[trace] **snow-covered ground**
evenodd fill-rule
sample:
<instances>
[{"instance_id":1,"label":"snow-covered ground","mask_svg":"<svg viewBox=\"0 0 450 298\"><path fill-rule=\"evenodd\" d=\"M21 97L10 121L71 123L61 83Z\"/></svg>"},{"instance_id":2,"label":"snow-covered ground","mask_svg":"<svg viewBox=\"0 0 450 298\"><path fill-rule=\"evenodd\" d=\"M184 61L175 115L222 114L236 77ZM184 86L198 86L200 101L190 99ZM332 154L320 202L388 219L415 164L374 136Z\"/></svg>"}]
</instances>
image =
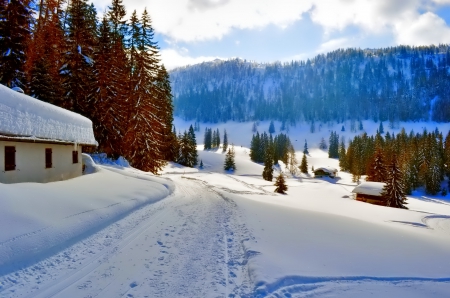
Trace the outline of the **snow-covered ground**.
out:
<instances>
[{"instance_id":1,"label":"snow-covered ground","mask_svg":"<svg viewBox=\"0 0 450 298\"><path fill-rule=\"evenodd\" d=\"M3 228L0 233L0 297L448 297L450 293L450 202L443 197L427 197L419 192L408 198L408 210L376 206L353 200L351 191L355 186L349 174L340 172L337 179L315 179L308 175L288 176L288 195L275 194L273 184L261 178L263 166L250 161L248 145L251 137L251 122L233 125L229 123L215 126L204 124L200 127L226 128L231 142L235 143L237 169L235 173L224 172L223 165L225 154L220 151L203 151L199 144L199 157L204 163L204 169L190 169L169 163L160 177L117 165L101 165L91 174L64 182L33 184L0 185L0 222ZM327 153L316 148L322 136L328 138L328 130L310 135L308 127L304 132L291 130L291 139L297 136L297 150L302 150L306 138L310 147L309 165L338 167L338 161L327 157ZM418 131L423 124L415 123L406 129ZM183 125L177 119L177 130L184 129ZM429 129L435 129L435 124L427 124ZM203 137L199 134L196 139L201 143ZM439 126L445 133L448 126Z\"/></svg>"}]
</instances>

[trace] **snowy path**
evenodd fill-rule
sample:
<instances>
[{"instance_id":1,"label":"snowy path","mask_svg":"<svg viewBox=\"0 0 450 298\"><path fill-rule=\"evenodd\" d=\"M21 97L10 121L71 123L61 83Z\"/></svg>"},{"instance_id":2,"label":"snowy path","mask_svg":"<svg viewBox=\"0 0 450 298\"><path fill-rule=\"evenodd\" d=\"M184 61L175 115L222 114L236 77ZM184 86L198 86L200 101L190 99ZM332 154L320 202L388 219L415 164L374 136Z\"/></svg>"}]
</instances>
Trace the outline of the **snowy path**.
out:
<instances>
[{"instance_id":1,"label":"snowy path","mask_svg":"<svg viewBox=\"0 0 450 298\"><path fill-rule=\"evenodd\" d=\"M142 208L114 224L67 249L35 265L0 278L0 297L169 297L216 297L241 296L253 290L249 280L243 243L250 236L242 223L242 218L234 202L223 198L200 182L173 176L177 186L175 192L169 197L159 202Z\"/></svg>"}]
</instances>

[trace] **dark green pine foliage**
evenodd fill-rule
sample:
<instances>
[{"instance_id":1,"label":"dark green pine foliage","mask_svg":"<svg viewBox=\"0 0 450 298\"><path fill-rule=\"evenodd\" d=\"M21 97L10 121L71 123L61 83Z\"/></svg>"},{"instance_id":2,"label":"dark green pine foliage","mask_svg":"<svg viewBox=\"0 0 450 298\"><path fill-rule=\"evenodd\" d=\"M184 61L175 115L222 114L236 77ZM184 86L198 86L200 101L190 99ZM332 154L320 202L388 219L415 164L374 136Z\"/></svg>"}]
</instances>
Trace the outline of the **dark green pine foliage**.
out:
<instances>
[{"instance_id":1,"label":"dark green pine foliage","mask_svg":"<svg viewBox=\"0 0 450 298\"><path fill-rule=\"evenodd\" d=\"M380 134L384 134L384 129L383 124L381 121L379 127L378 131Z\"/></svg>"},{"instance_id":2,"label":"dark green pine foliage","mask_svg":"<svg viewBox=\"0 0 450 298\"><path fill-rule=\"evenodd\" d=\"M341 171L348 171L349 169L346 157L346 152L345 143L343 139L342 138L339 148L339 164Z\"/></svg>"},{"instance_id":3,"label":"dark green pine foliage","mask_svg":"<svg viewBox=\"0 0 450 298\"><path fill-rule=\"evenodd\" d=\"M212 130L207 128L205 128L204 139L204 150L207 150L212 149Z\"/></svg>"},{"instance_id":4,"label":"dark green pine foliage","mask_svg":"<svg viewBox=\"0 0 450 298\"><path fill-rule=\"evenodd\" d=\"M274 191L274 192L282 194L285 194L288 189L286 182L282 173L280 173L280 174L277 178L275 184L274 184L276 187Z\"/></svg>"},{"instance_id":5,"label":"dark green pine foliage","mask_svg":"<svg viewBox=\"0 0 450 298\"><path fill-rule=\"evenodd\" d=\"M279 133L281 134L276 135L274 139L273 138L274 154L274 164L277 164L279 159L280 160L287 165L288 164L289 154L289 150L292 146L292 144L287 134ZM270 141L271 135L269 138L269 142L273 142L271 140Z\"/></svg>"},{"instance_id":6,"label":"dark green pine foliage","mask_svg":"<svg viewBox=\"0 0 450 298\"><path fill-rule=\"evenodd\" d=\"M271 181L273 180L273 152L271 147L269 146L266 150L265 154L264 165L264 169L262 175L264 180Z\"/></svg>"},{"instance_id":7,"label":"dark green pine foliage","mask_svg":"<svg viewBox=\"0 0 450 298\"><path fill-rule=\"evenodd\" d=\"M377 148L369 167L366 180L368 181L379 182L386 182L387 178L387 174L384 157L383 153L381 149L382 148Z\"/></svg>"},{"instance_id":8,"label":"dark green pine foliage","mask_svg":"<svg viewBox=\"0 0 450 298\"><path fill-rule=\"evenodd\" d=\"M224 170L229 171L234 171L236 170L235 159L235 155L234 146L230 147L232 148L229 148L226 154L225 159L224 166Z\"/></svg>"},{"instance_id":9,"label":"dark green pine foliage","mask_svg":"<svg viewBox=\"0 0 450 298\"><path fill-rule=\"evenodd\" d=\"M257 162L263 162L262 156L260 154L260 146L261 140L259 132L256 132L256 135L253 135L251 142L250 149L250 157L252 161Z\"/></svg>"},{"instance_id":10,"label":"dark green pine foliage","mask_svg":"<svg viewBox=\"0 0 450 298\"><path fill-rule=\"evenodd\" d=\"M221 142L219 129L217 129L216 134L216 147L220 147L220 144Z\"/></svg>"},{"instance_id":11,"label":"dark green pine foliage","mask_svg":"<svg viewBox=\"0 0 450 298\"><path fill-rule=\"evenodd\" d=\"M172 95L170 82L170 78L168 73L163 64L158 71L158 75L156 81L156 97L158 101L159 111L159 117L164 124L163 129L163 147L164 159L168 161L175 161L176 152L174 149L176 146L177 141L176 134L172 132L173 114Z\"/></svg>"},{"instance_id":12,"label":"dark green pine foliage","mask_svg":"<svg viewBox=\"0 0 450 298\"><path fill-rule=\"evenodd\" d=\"M12 0L10 1L0 0L0 31L1 35L0 50L0 83L10 87L16 86L21 87L25 87L25 68L27 47L31 38L32 13L31 5L33 1L23 0Z\"/></svg>"},{"instance_id":13,"label":"dark green pine foliage","mask_svg":"<svg viewBox=\"0 0 450 298\"><path fill-rule=\"evenodd\" d=\"M397 208L402 208L407 209L405 205L407 204L404 189L403 176L401 171L397 160L397 156L393 156L391 163L387 169L388 172L386 184L381 195L385 198L387 206Z\"/></svg>"},{"instance_id":14,"label":"dark green pine foliage","mask_svg":"<svg viewBox=\"0 0 450 298\"><path fill-rule=\"evenodd\" d=\"M7 21L6 17L7 15L6 11L7 13L8 0L0 0L0 82L4 83L3 82L2 76L3 72L3 65L4 61L2 57L3 57L3 55L6 51L6 45L7 45L6 41L7 27L6 28Z\"/></svg>"},{"instance_id":15,"label":"dark green pine foliage","mask_svg":"<svg viewBox=\"0 0 450 298\"><path fill-rule=\"evenodd\" d=\"M448 178L450 179L450 136L450 131L449 131L445 139L444 146L444 155L445 171ZM449 184L450 182L450 180L449 179Z\"/></svg>"},{"instance_id":16,"label":"dark green pine foliage","mask_svg":"<svg viewBox=\"0 0 450 298\"><path fill-rule=\"evenodd\" d=\"M223 148L223 152L226 152L228 148L228 138L226 130L224 130Z\"/></svg>"},{"instance_id":17,"label":"dark green pine foliage","mask_svg":"<svg viewBox=\"0 0 450 298\"><path fill-rule=\"evenodd\" d=\"M305 141L303 153L305 154L309 154L308 147L306 139Z\"/></svg>"},{"instance_id":18,"label":"dark green pine foliage","mask_svg":"<svg viewBox=\"0 0 450 298\"><path fill-rule=\"evenodd\" d=\"M95 81L94 76L94 51L97 33L96 14L95 8L87 4L87 0L72 0L67 10L67 26L66 53L64 59L64 65L61 70L63 77L63 85L65 92L63 107L74 111L83 115L89 115L93 105L89 99L89 94Z\"/></svg>"},{"instance_id":19,"label":"dark green pine foliage","mask_svg":"<svg viewBox=\"0 0 450 298\"><path fill-rule=\"evenodd\" d=\"M329 148L328 152L329 158L338 158L339 156L339 134L338 136L336 132L331 132L329 140Z\"/></svg>"},{"instance_id":20,"label":"dark green pine foliage","mask_svg":"<svg viewBox=\"0 0 450 298\"><path fill-rule=\"evenodd\" d=\"M202 169L204 168L204 165L202 159L200 162L199 168Z\"/></svg>"},{"instance_id":21,"label":"dark green pine foliage","mask_svg":"<svg viewBox=\"0 0 450 298\"><path fill-rule=\"evenodd\" d=\"M91 87L91 92L89 98L91 108L90 113L96 139L99 143L99 150L106 153L110 157L117 158L124 153L122 150L122 140L124 136L126 119L124 111L126 111L125 104L126 97L123 91L125 90L123 81L127 76L118 77L119 70L116 63L118 58L114 55L111 31L108 20L105 16L100 26L100 34L94 54L94 71L96 78L96 82Z\"/></svg>"},{"instance_id":22,"label":"dark green pine foliage","mask_svg":"<svg viewBox=\"0 0 450 298\"><path fill-rule=\"evenodd\" d=\"M192 126L191 125L188 132L185 131L183 135L180 139L179 141L180 147L180 154L178 159L178 163L185 166L190 167L194 167L198 162L197 163L198 157L196 147L195 134L194 134Z\"/></svg>"},{"instance_id":23,"label":"dark green pine foliage","mask_svg":"<svg viewBox=\"0 0 450 298\"><path fill-rule=\"evenodd\" d=\"M276 133L275 132L275 128L274 123L275 122L271 121L269 126L269 130L268 130L270 134Z\"/></svg>"},{"instance_id":24,"label":"dark green pine foliage","mask_svg":"<svg viewBox=\"0 0 450 298\"><path fill-rule=\"evenodd\" d=\"M151 171L155 173L163 167L166 163L163 150L164 146L164 138L162 137L166 127L163 119L161 119L157 97L158 91L156 79L160 70L158 48L153 39L154 32L151 23L151 19L145 9L139 23L135 12L132 14L130 27L132 28L132 33L130 37L130 44L134 46L130 50L130 61L131 65L129 106L128 116L127 131L125 134L125 140L127 156L133 166L145 171ZM188 166L192 166L190 162Z\"/></svg>"},{"instance_id":25,"label":"dark green pine foliage","mask_svg":"<svg viewBox=\"0 0 450 298\"><path fill-rule=\"evenodd\" d=\"M303 156L301 162L300 167L299 167L301 172L305 174L309 173L308 172L308 165L307 161L306 154L303 154Z\"/></svg>"}]
</instances>

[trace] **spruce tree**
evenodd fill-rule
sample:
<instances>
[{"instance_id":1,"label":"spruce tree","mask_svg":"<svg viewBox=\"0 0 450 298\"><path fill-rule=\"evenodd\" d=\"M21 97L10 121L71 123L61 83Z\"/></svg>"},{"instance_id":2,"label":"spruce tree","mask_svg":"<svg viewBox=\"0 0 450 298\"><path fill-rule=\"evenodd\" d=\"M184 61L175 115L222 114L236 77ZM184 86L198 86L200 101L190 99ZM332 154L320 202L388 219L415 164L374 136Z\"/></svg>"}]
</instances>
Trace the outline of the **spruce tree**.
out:
<instances>
[{"instance_id":1,"label":"spruce tree","mask_svg":"<svg viewBox=\"0 0 450 298\"><path fill-rule=\"evenodd\" d=\"M271 181L273 180L273 155L272 148L269 146L268 146L265 153L264 166L263 174L262 175L264 180Z\"/></svg>"},{"instance_id":2,"label":"spruce tree","mask_svg":"<svg viewBox=\"0 0 450 298\"><path fill-rule=\"evenodd\" d=\"M276 133L275 132L275 130L274 123L275 122L271 121L269 126L269 130L268 130L270 134Z\"/></svg>"},{"instance_id":3,"label":"spruce tree","mask_svg":"<svg viewBox=\"0 0 450 298\"><path fill-rule=\"evenodd\" d=\"M306 139L305 140L305 141L303 153L305 154L309 154L308 147Z\"/></svg>"},{"instance_id":4,"label":"spruce tree","mask_svg":"<svg viewBox=\"0 0 450 298\"><path fill-rule=\"evenodd\" d=\"M25 84L25 68L27 48L31 38L32 12L31 5L33 1L23 0L10 0L8 5L2 0L1 0L0 8L4 9L0 14L3 21L0 21L1 38L0 49L0 83L10 87L17 86L22 88Z\"/></svg>"},{"instance_id":5,"label":"spruce tree","mask_svg":"<svg viewBox=\"0 0 450 298\"><path fill-rule=\"evenodd\" d=\"M230 147L232 148L229 148L227 153L226 153L224 165L224 170L229 171L234 171L236 170L235 159L235 155L234 146Z\"/></svg>"},{"instance_id":6,"label":"spruce tree","mask_svg":"<svg viewBox=\"0 0 450 298\"><path fill-rule=\"evenodd\" d=\"M366 179L367 181L380 182L386 182L387 178L386 166L385 165L384 156L381 148L377 148L375 153L370 164Z\"/></svg>"},{"instance_id":7,"label":"spruce tree","mask_svg":"<svg viewBox=\"0 0 450 298\"><path fill-rule=\"evenodd\" d=\"M307 154L303 154L302 160L300 166L300 171L305 174L308 174L308 167L306 155Z\"/></svg>"},{"instance_id":8,"label":"spruce tree","mask_svg":"<svg viewBox=\"0 0 450 298\"><path fill-rule=\"evenodd\" d=\"M339 165L341 169L341 171L346 171L349 169L348 167L346 151L344 140L341 140L341 143L339 149Z\"/></svg>"},{"instance_id":9,"label":"spruce tree","mask_svg":"<svg viewBox=\"0 0 450 298\"><path fill-rule=\"evenodd\" d=\"M381 135L382 134L384 133L384 129L383 124L381 121L379 127L378 131Z\"/></svg>"},{"instance_id":10,"label":"spruce tree","mask_svg":"<svg viewBox=\"0 0 450 298\"><path fill-rule=\"evenodd\" d=\"M275 184L274 184L276 187L274 191L275 192L282 194L285 194L288 189L286 182L282 173L280 173L276 180Z\"/></svg>"},{"instance_id":11,"label":"spruce tree","mask_svg":"<svg viewBox=\"0 0 450 298\"><path fill-rule=\"evenodd\" d=\"M204 167L204 165L201 159L199 167L201 169L205 168Z\"/></svg>"},{"instance_id":12,"label":"spruce tree","mask_svg":"<svg viewBox=\"0 0 450 298\"><path fill-rule=\"evenodd\" d=\"M228 139L226 130L224 130L224 134L223 147L223 152L226 152L228 148Z\"/></svg>"},{"instance_id":13,"label":"spruce tree","mask_svg":"<svg viewBox=\"0 0 450 298\"><path fill-rule=\"evenodd\" d=\"M386 184L383 190L382 195L386 201L386 205L391 207L408 209L405 207L406 203L406 197L404 193L403 175L398 164L397 156L393 156L391 164L388 167L388 176Z\"/></svg>"},{"instance_id":14,"label":"spruce tree","mask_svg":"<svg viewBox=\"0 0 450 298\"><path fill-rule=\"evenodd\" d=\"M219 129L217 129L216 134L216 147L220 147L221 140L220 139L220 134Z\"/></svg>"}]
</instances>

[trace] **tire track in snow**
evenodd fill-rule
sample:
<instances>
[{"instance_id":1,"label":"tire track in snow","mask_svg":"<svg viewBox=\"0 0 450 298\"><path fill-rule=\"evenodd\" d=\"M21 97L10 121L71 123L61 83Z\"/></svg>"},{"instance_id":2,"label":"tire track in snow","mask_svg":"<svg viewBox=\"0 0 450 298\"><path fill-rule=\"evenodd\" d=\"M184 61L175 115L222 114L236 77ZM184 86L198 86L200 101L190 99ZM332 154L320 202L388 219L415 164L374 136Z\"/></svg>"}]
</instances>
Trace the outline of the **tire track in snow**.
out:
<instances>
[{"instance_id":1,"label":"tire track in snow","mask_svg":"<svg viewBox=\"0 0 450 298\"><path fill-rule=\"evenodd\" d=\"M245 259L245 252L242 244L245 240L247 231L239 222L239 216L237 208L233 201L225 199L201 183L177 177L177 188L171 196L157 203L142 208L86 239L35 265L4 276L0 280L0 297L145 297L235 297L242 296L251 290Z\"/></svg>"}]
</instances>

